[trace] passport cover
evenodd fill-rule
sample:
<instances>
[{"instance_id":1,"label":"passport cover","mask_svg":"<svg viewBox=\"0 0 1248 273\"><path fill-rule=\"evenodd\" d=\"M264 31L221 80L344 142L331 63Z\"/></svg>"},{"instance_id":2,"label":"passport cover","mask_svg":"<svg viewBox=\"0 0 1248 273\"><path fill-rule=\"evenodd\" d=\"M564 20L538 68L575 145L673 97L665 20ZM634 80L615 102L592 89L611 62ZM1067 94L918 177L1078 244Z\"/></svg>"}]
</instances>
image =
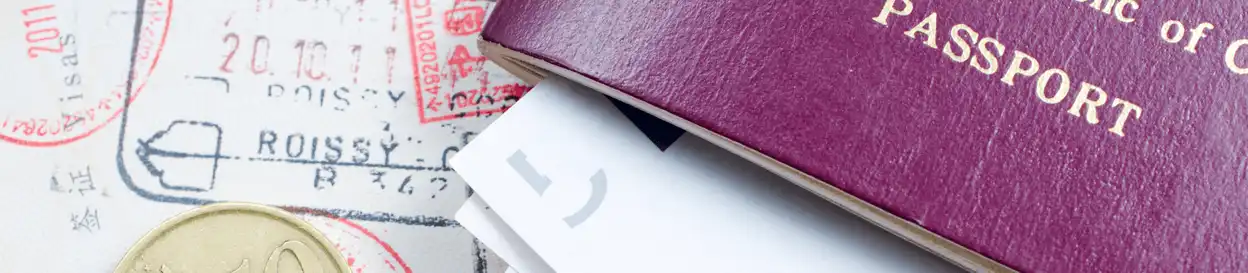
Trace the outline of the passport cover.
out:
<instances>
[{"instance_id":1,"label":"passport cover","mask_svg":"<svg viewBox=\"0 0 1248 273\"><path fill-rule=\"evenodd\" d=\"M550 73L563 75L633 105L737 153L966 268L979 271L1078 272L1243 272L1248 270L1248 180L1248 148L1245 144L1248 96L1243 87L1248 73L1248 31L1241 22L1248 3L1231 1L1167 2L1120 0L1054 1L948 1L900 0L836 1L627 1L500 0L482 34L486 54L530 83Z\"/></svg>"}]
</instances>

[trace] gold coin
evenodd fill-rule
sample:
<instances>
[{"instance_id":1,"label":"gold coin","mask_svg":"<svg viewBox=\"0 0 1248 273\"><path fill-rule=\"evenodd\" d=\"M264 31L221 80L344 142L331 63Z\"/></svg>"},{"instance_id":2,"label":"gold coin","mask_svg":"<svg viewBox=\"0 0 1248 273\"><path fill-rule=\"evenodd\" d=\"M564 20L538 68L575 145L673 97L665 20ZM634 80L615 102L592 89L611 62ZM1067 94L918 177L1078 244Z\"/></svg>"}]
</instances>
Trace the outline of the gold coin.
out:
<instances>
[{"instance_id":1,"label":"gold coin","mask_svg":"<svg viewBox=\"0 0 1248 273\"><path fill-rule=\"evenodd\" d=\"M131 247L113 273L170 273L193 272L250 273L326 273L351 272L344 259L328 240L311 225L282 210L262 205L239 203L219 203L201 207L175 216L147 234Z\"/></svg>"}]
</instances>

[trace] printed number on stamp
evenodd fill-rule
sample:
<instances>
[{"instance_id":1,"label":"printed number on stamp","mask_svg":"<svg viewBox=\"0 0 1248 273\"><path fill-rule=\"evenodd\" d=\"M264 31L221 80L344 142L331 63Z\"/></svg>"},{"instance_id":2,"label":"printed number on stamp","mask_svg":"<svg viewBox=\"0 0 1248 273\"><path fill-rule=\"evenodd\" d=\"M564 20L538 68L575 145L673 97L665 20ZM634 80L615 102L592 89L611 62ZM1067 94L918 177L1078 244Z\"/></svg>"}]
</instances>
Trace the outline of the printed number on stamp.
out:
<instances>
[{"instance_id":1,"label":"printed number on stamp","mask_svg":"<svg viewBox=\"0 0 1248 273\"><path fill-rule=\"evenodd\" d=\"M128 105L119 132L118 159L123 183L136 194L153 201L196 205L228 200L320 209L348 219L437 227L455 227L447 217L468 191L445 163L490 120L485 118L504 109L529 88L487 61L473 46L491 2L480 1L330 1L262 0L237 2L181 2L177 22L170 29L162 65L147 87L158 91L144 94L144 102ZM419 28L408 29L409 12L420 12ZM409 56L410 38L419 39L420 57ZM415 66L438 73L408 70L410 61L421 62Z\"/></svg>"},{"instance_id":2,"label":"printed number on stamp","mask_svg":"<svg viewBox=\"0 0 1248 273\"><path fill-rule=\"evenodd\" d=\"M409 31L409 41L416 102L419 108L420 122L427 123L470 117L489 116L503 111L530 88L520 84L509 76L493 75L486 71L487 59L474 47L476 36L482 29L488 2L459 0L432 3L428 0L405 0ZM440 44L434 41L454 41Z\"/></svg>"},{"instance_id":3,"label":"printed number on stamp","mask_svg":"<svg viewBox=\"0 0 1248 273\"><path fill-rule=\"evenodd\" d=\"M2 71L11 82L8 96L0 102L0 140L24 146L57 146L73 142L91 135L116 118L125 104L123 97L128 81L133 80L134 96L141 92L159 59L173 6L173 0L148 0L139 28L135 28L134 16L114 16L113 10L134 10L133 2L110 3L57 1L5 1L0 4L0 12L8 13L4 18L17 17L22 23L0 25L0 61L6 64Z\"/></svg>"}]
</instances>

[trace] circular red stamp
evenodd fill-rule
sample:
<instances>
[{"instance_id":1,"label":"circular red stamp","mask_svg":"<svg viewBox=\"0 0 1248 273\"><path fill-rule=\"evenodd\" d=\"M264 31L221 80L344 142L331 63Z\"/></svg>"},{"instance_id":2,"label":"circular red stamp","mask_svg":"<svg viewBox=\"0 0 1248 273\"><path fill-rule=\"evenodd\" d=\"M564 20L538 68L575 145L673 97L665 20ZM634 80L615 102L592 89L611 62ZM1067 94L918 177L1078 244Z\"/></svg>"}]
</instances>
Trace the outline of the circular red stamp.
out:
<instances>
[{"instance_id":1,"label":"circular red stamp","mask_svg":"<svg viewBox=\"0 0 1248 273\"><path fill-rule=\"evenodd\" d=\"M0 101L0 140L20 145L41 147L62 145L86 138L116 119L127 104L133 101L143 89L159 60L173 11L173 0L144 0L140 2L112 1L70 1L19 0L0 3L0 9L17 16L21 24L3 24L0 28L0 61L7 65L2 71L12 87L5 99ZM126 102L127 85L134 90Z\"/></svg>"},{"instance_id":2,"label":"circular red stamp","mask_svg":"<svg viewBox=\"0 0 1248 273\"><path fill-rule=\"evenodd\" d=\"M311 213L315 216L302 217L323 233L335 246L346 260L350 268L356 273L369 272L398 272L409 273L414 272L391 246L371 231L350 220L312 211L302 210Z\"/></svg>"}]
</instances>

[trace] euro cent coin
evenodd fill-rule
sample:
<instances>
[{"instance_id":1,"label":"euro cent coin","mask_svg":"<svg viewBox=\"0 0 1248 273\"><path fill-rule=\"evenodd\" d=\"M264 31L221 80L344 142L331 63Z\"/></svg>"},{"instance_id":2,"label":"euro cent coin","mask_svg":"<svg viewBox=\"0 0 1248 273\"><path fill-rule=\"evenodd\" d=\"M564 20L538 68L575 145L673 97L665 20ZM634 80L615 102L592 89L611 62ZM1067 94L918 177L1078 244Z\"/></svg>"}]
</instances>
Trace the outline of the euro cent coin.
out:
<instances>
[{"instance_id":1,"label":"euro cent coin","mask_svg":"<svg viewBox=\"0 0 1248 273\"><path fill-rule=\"evenodd\" d=\"M218 203L201 207L176 216L151 231L131 247L115 269L114 273L170 273L193 272L255 273L345 273L351 271L341 255L325 237L309 224L282 210L262 205L242 203Z\"/></svg>"}]
</instances>

